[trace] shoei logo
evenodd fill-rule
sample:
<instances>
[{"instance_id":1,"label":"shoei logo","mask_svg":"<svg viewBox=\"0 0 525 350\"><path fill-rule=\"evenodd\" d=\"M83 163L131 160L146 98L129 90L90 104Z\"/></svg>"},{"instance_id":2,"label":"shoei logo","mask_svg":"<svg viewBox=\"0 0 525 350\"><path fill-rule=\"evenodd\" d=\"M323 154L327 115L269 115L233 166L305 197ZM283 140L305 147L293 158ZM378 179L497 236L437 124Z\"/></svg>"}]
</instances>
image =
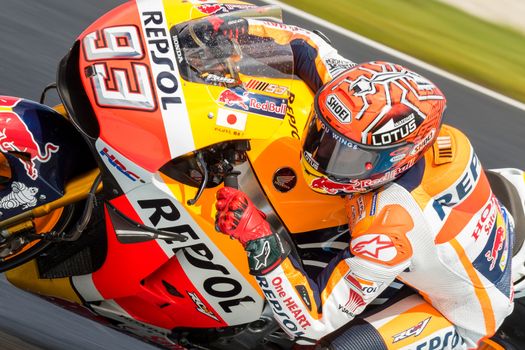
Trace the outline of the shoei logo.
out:
<instances>
[{"instance_id":1,"label":"shoei logo","mask_svg":"<svg viewBox=\"0 0 525 350\"><path fill-rule=\"evenodd\" d=\"M327 99L327 106L330 111L341 123L346 124L350 123L352 119L351 113L335 94L330 94Z\"/></svg>"}]
</instances>

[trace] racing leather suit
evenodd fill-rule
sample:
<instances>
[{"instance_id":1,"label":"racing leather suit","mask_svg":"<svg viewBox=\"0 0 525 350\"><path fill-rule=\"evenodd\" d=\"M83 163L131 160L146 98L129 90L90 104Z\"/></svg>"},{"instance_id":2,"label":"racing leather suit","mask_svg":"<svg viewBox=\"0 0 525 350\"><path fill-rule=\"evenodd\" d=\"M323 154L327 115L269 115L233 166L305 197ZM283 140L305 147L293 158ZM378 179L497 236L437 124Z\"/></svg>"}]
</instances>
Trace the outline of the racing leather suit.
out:
<instances>
[{"instance_id":1,"label":"racing leather suit","mask_svg":"<svg viewBox=\"0 0 525 350\"><path fill-rule=\"evenodd\" d=\"M513 229L512 219L492 193L487 179L468 139L457 129L444 125L435 144L416 165L399 179L371 193L350 195L346 200L351 239L348 250L333 259L314 282L304 271L297 256L289 255L273 271L255 276L278 321L287 333L304 343L319 339L353 320L396 278L418 291L419 295L413 295L382 311L358 321L376 332L386 348L436 349L447 348L475 348L480 339L492 335L513 308L513 293L510 273ZM249 20L248 34L271 38L281 44L290 43L294 54L295 72L314 92L339 73L351 67L353 63L343 58L325 41L317 35L300 28L272 22Z\"/></svg>"},{"instance_id":2,"label":"racing leather suit","mask_svg":"<svg viewBox=\"0 0 525 350\"><path fill-rule=\"evenodd\" d=\"M398 310L413 315L397 325L392 323L392 313L385 318L371 317L365 321L378 330L385 343L397 348L414 340L415 331L410 332L411 327L421 331L418 340L421 346L416 349L434 348L427 343L438 336L439 348L475 348L481 338L493 335L504 319L513 309L513 292L511 278L513 220L492 193L486 176L466 136L454 128L444 125L435 144L415 166L399 179L373 192L348 196L346 202L351 238L349 248L332 261L315 282L305 275L297 259L290 255L275 270L256 278L274 309L276 316L291 335L317 339L337 329L354 318L396 278L415 289L429 305L421 305L422 300L415 300ZM436 310L446 318L440 320ZM443 324L434 328L437 321Z\"/></svg>"}]
</instances>

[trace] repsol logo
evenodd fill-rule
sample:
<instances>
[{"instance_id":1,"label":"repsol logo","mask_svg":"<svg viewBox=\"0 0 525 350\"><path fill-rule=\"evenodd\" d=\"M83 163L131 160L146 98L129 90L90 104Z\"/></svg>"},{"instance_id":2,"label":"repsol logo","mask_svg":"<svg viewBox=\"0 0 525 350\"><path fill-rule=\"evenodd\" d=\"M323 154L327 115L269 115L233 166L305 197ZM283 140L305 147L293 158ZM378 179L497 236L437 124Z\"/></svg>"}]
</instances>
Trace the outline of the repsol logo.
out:
<instances>
[{"instance_id":1,"label":"repsol logo","mask_svg":"<svg viewBox=\"0 0 525 350\"><path fill-rule=\"evenodd\" d=\"M415 119L412 119L407 123L396 128L382 133L374 133L372 136L372 144L378 146L391 144L397 142L402 139L406 137L411 133L416 130L417 126Z\"/></svg>"},{"instance_id":2,"label":"repsol logo","mask_svg":"<svg viewBox=\"0 0 525 350\"><path fill-rule=\"evenodd\" d=\"M430 339L419 344L414 348L417 350L436 350L455 349L459 344L463 344L464 341L459 334L454 331L450 331L445 334L436 336Z\"/></svg>"},{"instance_id":3,"label":"repsol logo","mask_svg":"<svg viewBox=\"0 0 525 350\"><path fill-rule=\"evenodd\" d=\"M271 285L265 276L256 276L256 279L266 299L271 306L275 318L284 328L287 333L297 337L301 336L305 334L301 329L303 329L311 325L302 314L298 320L292 318L286 311L278 296L281 292L281 297L285 297L282 294L284 290L276 290L277 283L274 278Z\"/></svg>"},{"instance_id":4,"label":"repsol logo","mask_svg":"<svg viewBox=\"0 0 525 350\"><path fill-rule=\"evenodd\" d=\"M330 94L327 99L327 107L336 118L343 124L347 124L351 122L351 113L335 94Z\"/></svg>"},{"instance_id":5,"label":"repsol logo","mask_svg":"<svg viewBox=\"0 0 525 350\"><path fill-rule=\"evenodd\" d=\"M164 110L168 109L170 104L182 104L182 91L179 90L180 84L178 74L178 68L174 59L175 55L170 45L170 38L167 32L165 19L161 11L142 11L141 17L146 38L147 47L149 51L152 63L152 70L155 82L160 99L161 105Z\"/></svg>"},{"instance_id":6,"label":"repsol logo","mask_svg":"<svg viewBox=\"0 0 525 350\"><path fill-rule=\"evenodd\" d=\"M440 220L444 220L446 215L444 207L453 207L461 202L469 195L473 192L481 172L481 166L479 160L471 148L472 156L470 162L458 181L433 201L433 208L438 215Z\"/></svg>"},{"instance_id":7,"label":"repsol logo","mask_svg":"<svg viewBox=\"0 0 525 350\"><path fill-rule=\"evenodd\" d=\"M232 275L225 263L224 259L218 259L215 255L212 249L201 240L197 233L200 229L194 229L190 224L183 222L181 212L173 202L167 198L157 199L141 200L137 201L138 205L144 210L151 212L148 218L150 222L154 227L167 231L185 235L190 241L194 241L194 244L181 248L173 248L173 252L176 253L181 250L184 257L187 262L194 267L202 271L201 276L192 276L190 273L188 276L199 289L204 291L210 296L218 300L217 304L221 307L224 312L231 313L233 308L243 303L255 303L254 299L244 291L242 284L235 278ZM162 219L174 224L168 227L158 227ZM196 285L201 280L201 286Z\"/></svg>"},{"instance_id":8,"label":"repsol logo","mask_svg":"<svg viewBox=\"0 0 525 350\"><path fill-rule=\"evenodd\" d=\"M293 108L292 106L295 100L295 94L294 94L290 92L290 97L289 95L287 110L286 115L288 116L288 120L291 130L291 137L300 140L300 137L298 131L297 124Z\"/></svg>"}]
</instances>

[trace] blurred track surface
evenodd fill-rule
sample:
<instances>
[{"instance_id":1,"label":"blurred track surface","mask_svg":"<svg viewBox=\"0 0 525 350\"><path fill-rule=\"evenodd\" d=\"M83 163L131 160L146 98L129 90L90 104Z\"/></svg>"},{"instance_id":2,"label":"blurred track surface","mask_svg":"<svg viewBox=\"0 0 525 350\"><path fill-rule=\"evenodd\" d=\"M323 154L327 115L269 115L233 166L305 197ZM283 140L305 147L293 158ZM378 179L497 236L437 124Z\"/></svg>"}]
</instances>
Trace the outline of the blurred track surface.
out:
<instances>
[{"instance_id":1,"label":"blurred track surface","mask_svg":"<svg viewBox=\"0 0 525 350\"><path fill-rule=\"evenodd\" d=\"M111 0L42 0L0 0L0 42L2 49L0 56L0 94L17 96L38 100L42 90L47 84L55 81L55 73L58 62L64 56L76 37L94 20L123 1ZM524 112L417 67L338 34L324 29L286 12L284 21L311 29L321 29L333 42L343 55L357 62L372 60L388 60L401 63L421 73L439 85L448 97L449 104L447 122L460 128L468 135L485 167L525 167L525 157L523 153L525 146L525 117ZM11 287L5 279L0 278L0 349L60 349L146 350L152 347L55 306L41 299ZM59 102L56 97L51 97L50 103Z\"/></svg>"}]
</instances>

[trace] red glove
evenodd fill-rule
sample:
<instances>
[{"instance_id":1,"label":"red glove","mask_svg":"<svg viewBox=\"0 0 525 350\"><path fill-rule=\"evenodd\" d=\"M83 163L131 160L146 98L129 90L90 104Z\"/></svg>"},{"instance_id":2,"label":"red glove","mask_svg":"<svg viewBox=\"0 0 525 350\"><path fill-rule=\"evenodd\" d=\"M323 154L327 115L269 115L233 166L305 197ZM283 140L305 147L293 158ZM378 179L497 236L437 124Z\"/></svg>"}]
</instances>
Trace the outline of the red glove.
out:
<instances>
[{"instance_id":1,"label":"red glove","mask_svg":"<svg viewBox=\"0 0 525 350\"><path fill-rule=\"evenodd\" d=\"M200 40L210 46L218 36L221 35L226 38L239 40L239 36L247 34L249 26L247 20L243 18L233 17L227 17L209 16L197 24L194 29Z\"/></svg>"},{"instance_id":2,"label":"red glove","mask_svg":"<svg viewBox=\"0 0 525 350\"><path fill-rule=\"evenodd\" d=\"M238 239L244 247L250 241L256 240L263 237L269 236L273 234L266 219L266 215L255 207L251 200L242 191L229 187L224 187L217 192L217 201L216 206L217 210L216 219L216 230Z\"/></svg>"}]
</instances>

